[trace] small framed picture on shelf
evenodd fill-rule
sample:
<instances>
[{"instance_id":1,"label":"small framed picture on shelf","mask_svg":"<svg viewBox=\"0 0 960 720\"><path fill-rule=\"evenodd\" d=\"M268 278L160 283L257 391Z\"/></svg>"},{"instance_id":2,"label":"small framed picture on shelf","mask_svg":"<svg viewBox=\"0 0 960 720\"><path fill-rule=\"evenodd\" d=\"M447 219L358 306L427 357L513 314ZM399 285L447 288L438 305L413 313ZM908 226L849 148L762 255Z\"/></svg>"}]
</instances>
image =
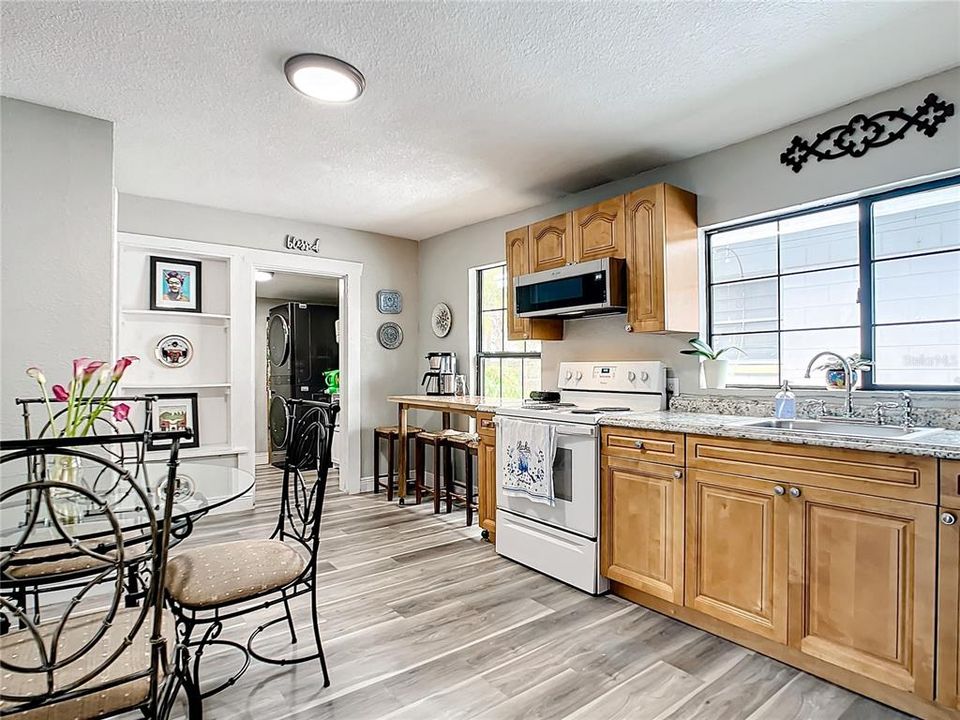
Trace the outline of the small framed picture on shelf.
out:
<instances>
[{"instance_id":1,"label":"small framed picture on shelf","mask_svg":"<svg viewBox=\"0 0 960 720\"><path fill-rule=\"evenodd\" d=\"M202 312L201 295L202 285L200 261L150 256L150 309L187 312Z\"/></svg>"},{"instance_id":2,"label":"small framed picture on shelf","mask_svg":"<svg viewBox=\"0 0 960 720\"><path fill-rule=\"evenodd\" d=\"M198 393L168 393L166 394L154 394L157 399L153 404L149 425L151 432L164 432L188 429L193 430L193 437L189 440L181 441L180 449L198 447L200 443L199 436ZM158 450L168 448L171 444L171 440L161 440L155 441L151 438L147 446L147 450Z\"/></svg>"}]
</instances>

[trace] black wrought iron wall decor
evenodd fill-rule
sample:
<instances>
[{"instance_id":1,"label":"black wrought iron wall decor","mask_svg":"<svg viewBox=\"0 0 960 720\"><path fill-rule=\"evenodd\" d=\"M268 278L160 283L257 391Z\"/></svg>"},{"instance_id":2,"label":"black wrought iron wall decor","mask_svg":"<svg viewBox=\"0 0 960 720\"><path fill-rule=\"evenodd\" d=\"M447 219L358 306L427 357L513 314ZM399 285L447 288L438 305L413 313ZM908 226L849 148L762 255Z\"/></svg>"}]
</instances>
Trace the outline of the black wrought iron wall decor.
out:
<instances>
[{"instance_id":1,"label":"black wrought iron wall decor","mask_svg":"<svg viewBox=\"0 0 960 720\"><path fill-rule=\"evenodd\" d=\"M908 114L904 108L884 111L868 116L861 114L855 115L845 124L838 125L818 134L811 143L797 135L780 157L781 163L791 168L795 173L799 173L809 158L814 157L818 161L835 159L847 156L861 157L871 148L882 147L905 137L911 126L928 137L934 137L940 125L955 114L954 103L948 103L931 92L912 114Z\"/></svg>"}]
</instances>

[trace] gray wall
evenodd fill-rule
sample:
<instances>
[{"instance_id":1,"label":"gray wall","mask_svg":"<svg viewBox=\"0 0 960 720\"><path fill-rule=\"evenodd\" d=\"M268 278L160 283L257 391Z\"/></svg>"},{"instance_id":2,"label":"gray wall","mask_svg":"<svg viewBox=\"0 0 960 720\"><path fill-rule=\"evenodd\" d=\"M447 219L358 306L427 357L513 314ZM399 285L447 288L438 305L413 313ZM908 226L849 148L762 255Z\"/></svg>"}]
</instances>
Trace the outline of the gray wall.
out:
<instances>
[{"instance_id":1,"label":"gray wall","mask_svg":"<svg viewBox=\"0 0 960 720\"><path fill-rule=\"evenodd\" d=\"M51 383L64 383L69 379L71 358L83 355L108 359L112 351L113 285L113 123L4 97L0 99L0 154L2 193L0 268L0 367L3 373L0 394L0 432L4 438L22 436L22 424L13 400L16 396L35 396L38 388L23 372L30 365L42 367Z\"/></svg>"},{"instance_id":2,"label":"gray wall","mask_svg":"<svg viewBox=\"0 0 960 720\"><path fill-rule=\"evenodd\" d=\"M468 316L471 302L467 284L468 268L504 260L504 232L629 190L664 181L697 193L699 224L703 227L960 168L960 117L951 118L932 139L911 131L906 139L869 152L862 158L809 163L798 175L779 163L779 155L797 133L807 139L835 124L844 123L857 113L869 114L902 106L911 110L931 92L953 101L960 100L960 69L954 69L862 100L839 109L750 140L567 197L518 213L462 228L422 241L420 257L420 354L428 350L451 350L468 359ZM611 360L634 359L663 360L676 370L683 393L698 389L698 366L696 360L676 354L687 336L625 334L622 318L567 320L564 341L543 343L544 387L556 387L557 365L562 360L594 359ZM446 339L436 339L430 330L429 312L438 301L449 303L455 318L453 329Z\"/></svg>"},{"instance_id":3,"label":"gray wall","mask_svg":"<svg viewBox=\"0 0 960 720\"><path fill-rule=\"evenodd\" d=\"M377 425L396 423L396 408L385 401L387 396L415 391L420 364L417 351L418 263L418 244L413 241L348 229L225 210L171 201L120 194L118 206L118 227L119 231L279 251L286 233L306 238L320 238L320 257L363 262L360 353L361 363L362 473L365 478L372 474L372 429ZM396 351L384 350L376 340L377 328L386 320L397 321L405 332L405 343ZM400 315L384 316L376 312L376 291L383 288L400 290L404 299L404 310Z\"/></svg>"}]
</instances>

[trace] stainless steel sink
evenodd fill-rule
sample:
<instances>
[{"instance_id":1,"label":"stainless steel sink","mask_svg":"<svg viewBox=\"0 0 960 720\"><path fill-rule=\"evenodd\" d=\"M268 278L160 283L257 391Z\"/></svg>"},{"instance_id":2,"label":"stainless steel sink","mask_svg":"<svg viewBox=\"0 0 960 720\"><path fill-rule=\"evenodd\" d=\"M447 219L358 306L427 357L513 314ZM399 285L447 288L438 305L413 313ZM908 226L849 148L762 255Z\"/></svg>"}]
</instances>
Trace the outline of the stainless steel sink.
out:
<instances>
[{"instance_id":1,"label":"stainless steel sink","mask_svg":"<svg viewBox=\"0 0 960 720\"><path fill-rule=\"evenodd\" d=\"M841 419L833 420L796 420L767 419L745 422L741 426L762 430L793 432L804 434L813 434L843 436L869 439L873 438L903 440L914 440L941 430L940 428L913 428L907 429L899 427L850 422Z\"/></svg>"}]
</instances>

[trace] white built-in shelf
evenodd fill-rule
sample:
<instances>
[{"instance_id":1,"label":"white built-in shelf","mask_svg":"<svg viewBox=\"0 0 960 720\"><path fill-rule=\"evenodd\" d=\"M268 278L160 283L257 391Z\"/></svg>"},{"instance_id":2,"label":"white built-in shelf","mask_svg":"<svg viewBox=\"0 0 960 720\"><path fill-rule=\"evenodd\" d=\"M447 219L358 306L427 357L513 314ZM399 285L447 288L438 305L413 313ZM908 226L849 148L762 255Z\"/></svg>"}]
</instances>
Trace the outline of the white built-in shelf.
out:
<instances>
[{"instance_id":1,"label":"white built-in shelf","mask_svg":"<svg viewBox=\"0 0 960 720\"><path fill-rule=\"evenodd\" d=\"M179 458L183 459L190 458L200 458L226 456L237 456L248 451L244 448L238 448L228 445L201 445L200 447L186 448L181 448L179 452ZM149 451L146 458L150 460L164 456L169 456L169 449L164 448L156 451Z\"/></svg>"},{"instance_id":2,"label":"white built-in shelf","mask_svg":"<svg viewBox=\"0 0 960 720\"><path fill-rule=\"evenodd\" d=\"M145 316L166 317L170 318L175 317L179 319L188 318L212 320L228 321L232 318L229 314L207 313L199 313L165 310L131 309L122 309L120 314L132 316Z\"/></svg>"},{"instance_id":3,"label":"white built-in shelf","mask_svg":"<svg viewBox=\"0 0 960 720\"><path fill-rule=\"evenodd\" d=\"M124 383L122 387L126 390L154 390L159 391L185 389L231 389L231 383L194 383L160 384L156 383L148 384L136 384Z\"/></svg>"}]
</instances>

